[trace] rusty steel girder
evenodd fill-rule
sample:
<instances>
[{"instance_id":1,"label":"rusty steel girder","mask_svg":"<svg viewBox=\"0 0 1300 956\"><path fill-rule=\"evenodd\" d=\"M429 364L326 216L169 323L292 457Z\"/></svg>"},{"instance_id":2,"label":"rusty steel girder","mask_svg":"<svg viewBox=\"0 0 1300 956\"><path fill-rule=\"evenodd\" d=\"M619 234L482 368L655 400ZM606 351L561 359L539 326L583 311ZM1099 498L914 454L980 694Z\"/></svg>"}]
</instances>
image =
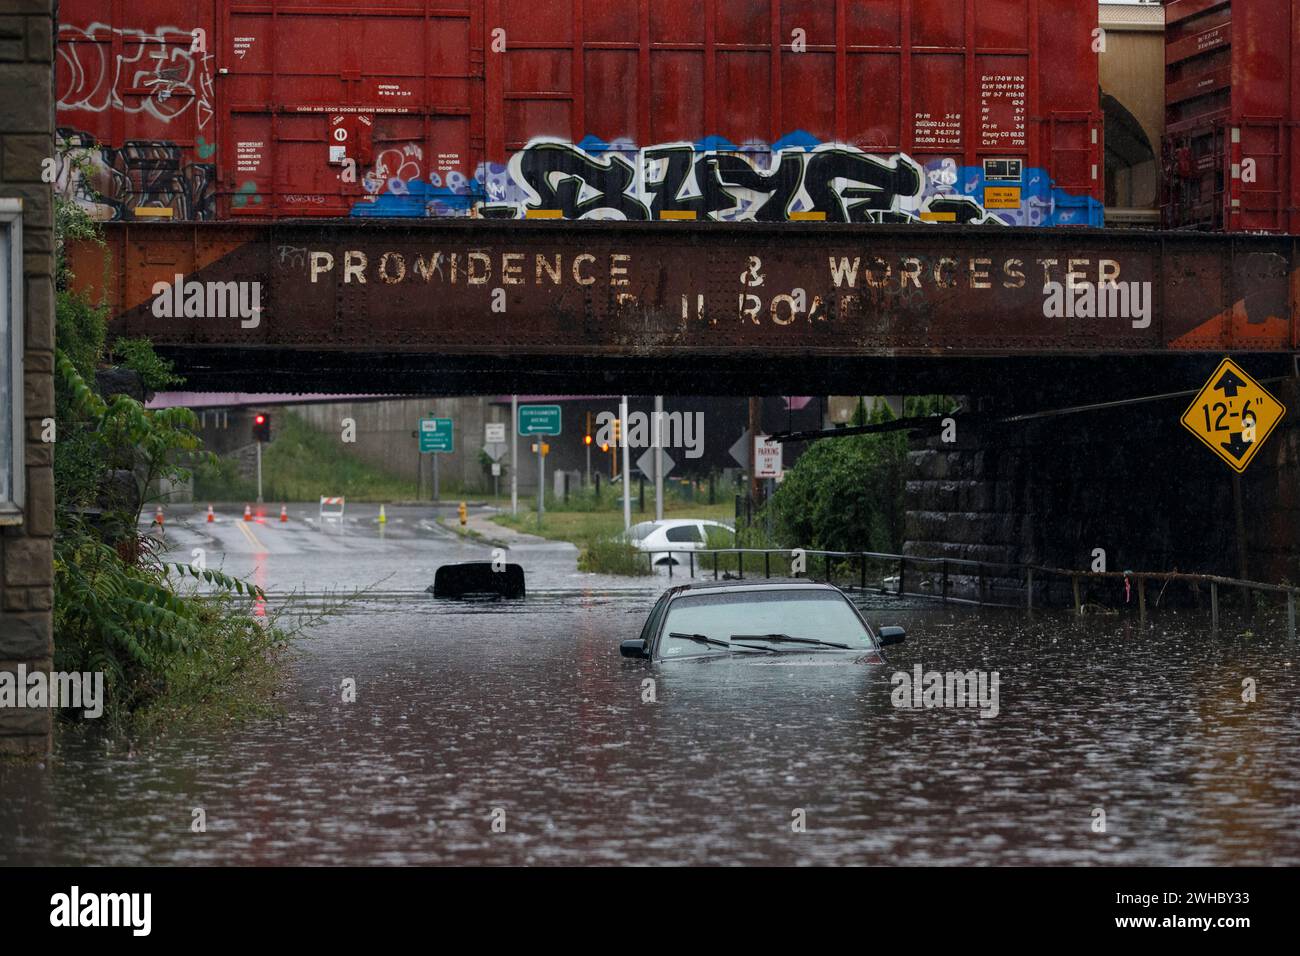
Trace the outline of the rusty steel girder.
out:
<instances>
[{"instance_id":1,"label":"rusty steel girder","mask_svg":"<svg viewBox=\"0 0 1300 956\"><path fill-rule=\"evenodd\" d=\"M146 336L163 348L360 352L538 359L560 357L667 359L688 354L778 359L801 356L928 357L1143 355L1178 353L1283 353L1300 351L1300 240L1284 237L997 228L591 222L397 221L330 220L325 222L109 224L106 248L80 243L70 253L79 285L110 303L113 334Z\"/></svg>"}]
</instances>

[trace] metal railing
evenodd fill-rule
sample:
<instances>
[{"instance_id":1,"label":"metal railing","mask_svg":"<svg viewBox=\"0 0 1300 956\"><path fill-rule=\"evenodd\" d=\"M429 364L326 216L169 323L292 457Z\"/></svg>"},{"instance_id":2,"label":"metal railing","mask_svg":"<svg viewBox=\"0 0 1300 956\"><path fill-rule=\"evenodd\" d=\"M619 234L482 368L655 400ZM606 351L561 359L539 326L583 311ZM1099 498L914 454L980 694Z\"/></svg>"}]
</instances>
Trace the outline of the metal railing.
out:
<instances>
[{"instance_id":1,"label":"metal railing","mask_svg":"<svg viewBox=\"0 0 1300 956\"><path fill-rule=\"evenodd\" d=\"M1036 593L1043 591L1050 604L1052 579L1068 580L1075 614L1085 614L1084 584L1094 581L1127 581L1130 593L1135 588L1140 619L1145 624L1148 614L1148 583L1164 583L1157 604L1170 583L1188 583L1198 607L1202 585L1209 588L1212 628L1217 634L1221 621L1221 588L1241 590L1247 612L1253 614L1256 594L1285 595L1289 636L1297 639L1297 609L1300 587L1242 580L1215 575L1172 572L1091 572L1031 565L881 553L759 548L727 548L719 549L654 549L643 552L653 573L661 557L668 556L667 575L673 580L679 565L686 564L685 577L746 580L746 556L750 556L750 578L773 578L773 556L779 556L788 571L776 577L816 580L817 563L821 564L822 580L848 590L981 606L1036 608ZM1015 603L991 598L1016 594ZM720 559L734 555L734 563L729 559L724 569ZM794 562L801 557L804 564L795 571ZM919 580L919 586L909 590L909 582ZM897 571L893 576L884 576L880 571Z\"/></svg>"}]
</instances>

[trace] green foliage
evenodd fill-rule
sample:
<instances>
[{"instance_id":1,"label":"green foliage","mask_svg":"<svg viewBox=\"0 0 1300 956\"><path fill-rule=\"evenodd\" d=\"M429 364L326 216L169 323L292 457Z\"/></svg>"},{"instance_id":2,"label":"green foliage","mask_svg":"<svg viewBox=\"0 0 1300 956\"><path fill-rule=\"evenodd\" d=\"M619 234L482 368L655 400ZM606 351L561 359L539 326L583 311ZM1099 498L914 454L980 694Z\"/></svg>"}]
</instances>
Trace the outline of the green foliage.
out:
<instances>
[{"instance_id":1,"label":"green foliage","mask_svg":"<svg viewBox=\"0 0 1300 956\"><path fill-rule=\"evenodd\" d=\"M149 340L144 338L119 338L113 343L112 354L117 364L133 370L140 376L146 390L151 392L161 390L183 382L182 378L174 374L172 362L162 359L155 353Z\"/></svg>"},{"instance_id":2,"label":"green foliage","mask_svg":"<svg viewBox=\"0 0 1300 956\"><path fill-rule=\"evenodd\" d=\"M395 477L348 453L341 452L337 437L318 432L299 416L282 410L273 415L273 440L263 448L263 497L269 501L315 501L321 495L342 495L352 500L389 502L416 499L417 486L413 479ZM237 461L227 459L219 462L213 460L195 468L195 497L205 501L244 501L255 493L255 484L240 475ZM443 480L440 491L446 496L460 492L456 482Z\"/></svg>"},{"instance_id":3,"label":"green foliage","mask_svg":"<svg viewBox=\"0 0 1300 956\"><path fill-rule=\"evenodd\" d=\"M633 545L616 537L604 536L589 540L580 554L577 566L579 571L629 576L639 576L652 574L647 554L638 551Z\"/></svg>"},{"instance_id":4,"label":"green foliage","mask_svg":"<svg viewBox=\"0 0 1300 956\"><path fill-rule=\"evenodd\" d=\"M64 242L99 239L96 225L75 203L56 197L57 271L55 409L58 432L55 447L56 532L54 542L54 669L105 674L105 715L108 725L120 727L137 713L204 688L204 695L238 694L233 675L252 661L268 673L275 650L287 637L280 629L263 627L231 602L245 597L262 598L261 590L220 572L161 562L150 539L137 533L141 489L160 477L185 478L181 459L203 461L193 413L186 409L146 410L139 401L120 395L107 399L95 389L95 372L106 360L107 309L70 290ZM111 359L137 372L150 390L181 382L145 339L117 339ZM115 469L134 476L136 494L114 500L105 496L106 482ZM182 593L177 586L182 577L206 589L206 593Z\"/></svg>"},{"instance_id":5,"label":"green foliage","mask_svg":"<svg viewBox=\"0 0 1300 956\"><path fill-rule=\"evenodd\" d=\"M193 470L195 499L205 501L231 501L252 500L256 494L255 482L245 479L241 473L238 460L231 457L224 458L213 456L209 459L196 464Z\"/></svg>"},{"instance_id":6,"label":"green foliage","mask_svg":"<svg viewBox=\"0 0 1300 956\"><path fill-rule=\"evenodd\" d=\"M174 658L190 654L204 635L204 601L179 595L168 577L199 577L215 590L262 598L261 590L220 572L161 562L149 549L134 563L127 562L81 519L70 519L64 521L55 540L55 670L104 672L108 714L119 720L166 688L163 676Z\"/></svg>"},{"instance_id":7,"label":"green foliage","mask_svg":"<svg viewBox=\"0 0 1300 956\"><path fill-rule=\"evenodd\" d=\"M864 550L895 553L902 547L904 526L904 468L908 445L906 433L899 431L821 440L813 443L788 472L766 507L771 511L778 541L789 547L836 551ZM877 400L867 419L873 424L894 420L886 403ZM755 524L762 523L767 515L760 515Z\"/></svg>"},{"instance_id":8,"label":"green foliage","mask_svg":"<svg viewBox=\"0 0 1300 956\"><path fill-rule=\"evenodd\" d=\"M162 476L182 481L189 473L177 463L182 456L201 458L199 438L193 433L198 421L189 409L177 408L149 411L135 399L120 394L106 401L93 388L67 353L56 349L56 407L63 409L60 440L56 448L56 489L60 514L73 514L96 503L102 484L112 466L133 472L143 488ZM107 517L112 526L107 530L111 536L133 533L139 516L139 500Z\"/></svg>"},{"instance_id":9,"label":"green foliage","mask_svg":"<svg viewBox=\"0 0 1300 956\"><path fill-rule=\"evenodd\" d=\"M70 241L90 241L102 244L102 236L98 224L81 205L73 199L66 199L57 189L54 194L54 220L56 247L55 279L57 290L66 290L72 278L66 257L66 243ZM75 167L75 176L86 178L94 175L90 157L84 152L80 154L67 154Z\"/></svg>"}]
</instances>

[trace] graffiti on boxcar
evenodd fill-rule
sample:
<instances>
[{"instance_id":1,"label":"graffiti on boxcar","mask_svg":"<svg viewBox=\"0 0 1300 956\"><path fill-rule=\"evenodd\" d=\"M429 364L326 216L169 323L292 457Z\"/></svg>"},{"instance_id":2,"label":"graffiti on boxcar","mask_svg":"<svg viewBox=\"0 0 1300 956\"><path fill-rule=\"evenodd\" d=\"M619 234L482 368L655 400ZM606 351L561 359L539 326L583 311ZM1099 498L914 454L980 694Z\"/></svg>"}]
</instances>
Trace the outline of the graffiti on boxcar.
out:
<instances>
[{"instance_id":1,"label":"graffiti on boxcar","mask_svg":"<svg viewBox=\"0 0 1300 956\"><path fill-rule=\"evenodd\" d=\"M212 55L195 38L195 31L173 26L161 26L152 31L116 28L97 22L84 27L61 25L57 47L57 110L102 112L111 108L129 113L146 113L157 121L169 123L193 109L195 129L204 130L213 115ZM115 39L121 50L115 57L111 51Z\"/></svg>"},{"instance_id":2,"label":"graffiti on boxcar","mask_svg":"<svg viewBox=\"0 0 1300 956\"><path fill-rule=\"evenodd\" d=\"M673 142L639 148L628 140L606 142L590 137L577 144L550 138L534 139L505 163L481 163L472 179L451 173L422 175L406 149L378 162L367 180L367 196L350 210L355 217L481 215L488 218L524 218L531 213L558 218L636 220L680 219L771 222L810 220L887 224L919 221L1017 225L1086 224L1094 212L1092 199L1074 197L1054 188L1043 170L1026 169L1010 192L1021 199L1010 208L986 209L982 203L986 185L984 168L960 166L954 157L938 157L923 164L903 153L882 157L845 144L823 143L805 133L795 133L770 145L756 140L739 146L715 137L697 143ZM1005 191L1005 181L986 184Z\"/></svg>"},{"instance_id":3,"label":"graffiti on boxcar","mask_svg":"<svg viewBox=\"0 0 1300 956\"><path fill-rule=\"evenodd\" d=\"M110 221L134 218L140 208L171 210L168 218L181 220L210 219L215 215L215 164L187 162L181 147L168 141L130 140L119 148L101 146L87 133L71 129L58 129L56 136L58 159L55 189L64 199L75 201L95 220Z\"/></svg>"}]
</instances>

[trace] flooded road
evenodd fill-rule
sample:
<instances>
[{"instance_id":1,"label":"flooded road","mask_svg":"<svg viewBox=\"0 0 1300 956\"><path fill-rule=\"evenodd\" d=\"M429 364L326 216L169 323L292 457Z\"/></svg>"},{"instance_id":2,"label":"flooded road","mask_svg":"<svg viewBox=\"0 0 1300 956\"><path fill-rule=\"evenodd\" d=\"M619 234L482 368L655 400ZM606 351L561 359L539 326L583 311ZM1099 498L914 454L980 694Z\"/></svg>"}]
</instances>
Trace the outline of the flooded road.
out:
<instances>
[{"instance_id":1,"label":"flooded road","mask_svg":"<svg viewBox=\"0 0 1300 956\"><path fill-rule=\"evenodd\" d=\"M1127 619L924 606L904 610L886 596L864 606L872 624L905 624L908 643L887 650L887 665L804 666L770 659L656 665L619 658L618 641L636 636L662 579L613 579L621 593L574 569L571 547L540 546L510 553L529 570L530 597L519 603L458 605L420 596L363 600L295 645L280 719L163 738L132 754L61 733L53 757L39 765L0 765L0 864L601 864L1300 864L1300 715L1295 646L1265 621L1212 638L1200 617L1165 613L1146 629ZM272 589L290 589L304 569L346 587L389 572L405 587L426 584L438 563L483 557L486 548L431 532L362 537L353 549L303 551L286 533L263 550L222 552L232 573L250 560ZM999 673L999 714L983 720L977 710L895 708L891 674L921 668ZM167 531L179 555L207 532ZM194 809L206 812L207 832L190 832ZM1256 681L1256 702L1241 700L1246 678ZM357 700L344 703L341 684L354 679Z\"/></svg>"}]
</instances>

